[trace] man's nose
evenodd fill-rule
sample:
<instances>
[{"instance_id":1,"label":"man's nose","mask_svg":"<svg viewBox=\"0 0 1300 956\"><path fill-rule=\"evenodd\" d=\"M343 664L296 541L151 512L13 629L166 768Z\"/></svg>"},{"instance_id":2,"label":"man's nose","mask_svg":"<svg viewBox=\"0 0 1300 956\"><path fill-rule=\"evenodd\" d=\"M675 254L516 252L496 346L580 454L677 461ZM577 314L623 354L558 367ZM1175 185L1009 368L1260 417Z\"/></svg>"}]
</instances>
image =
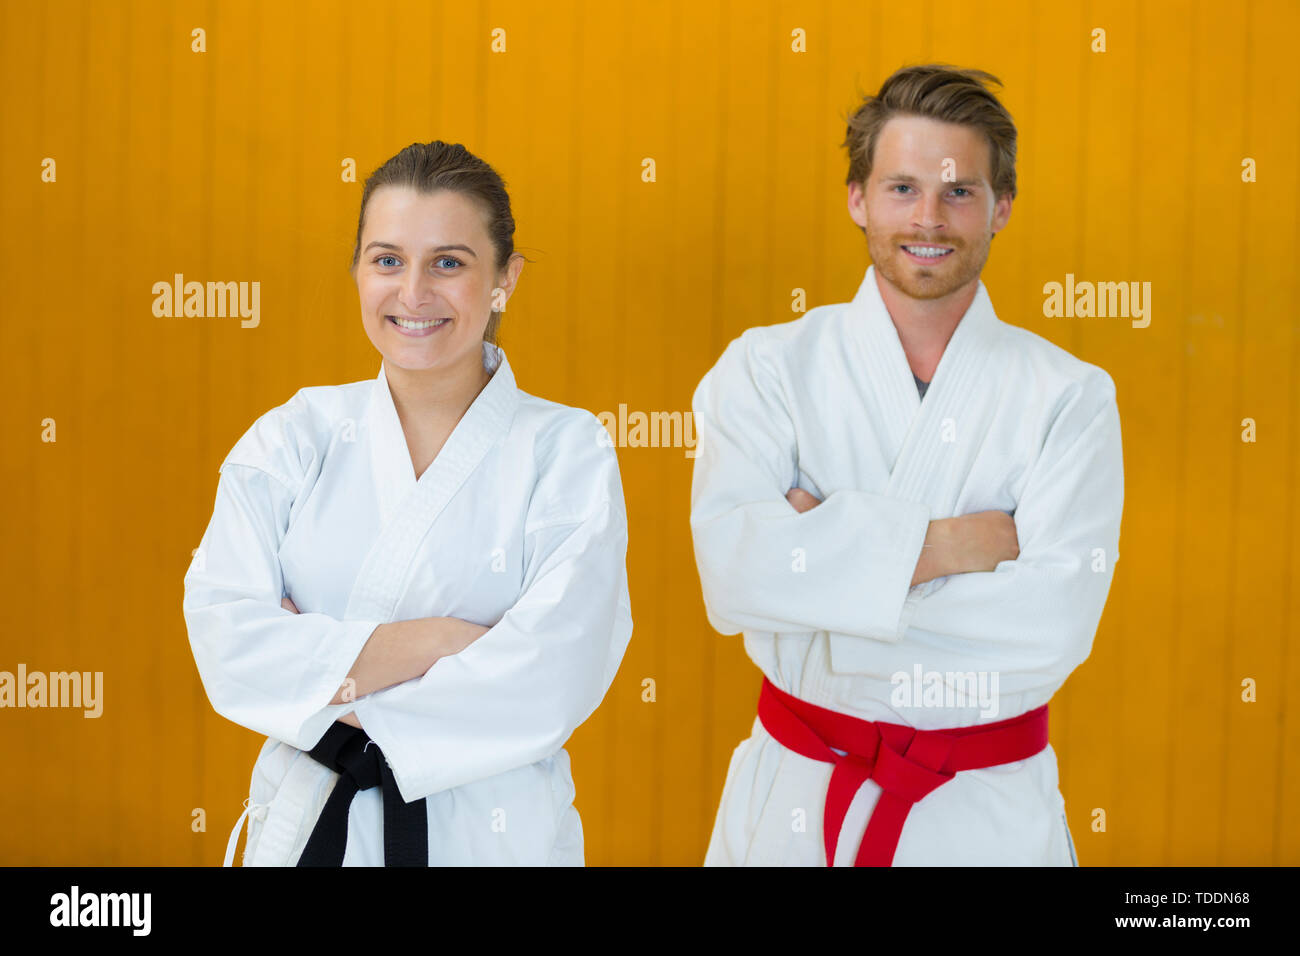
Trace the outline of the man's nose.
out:
<instances>
[{"instance_id":1,"label":"man's nose","mask_svg":"<svg viewBox=\"0 0 1300 956\"><path fill-rule=\"evenodd\" d=\"M914 208L914 218L913 223L916 228L923 230L931 230L940 229L945 226L941 196L933 191L923 196Z\"/></svg>"}]
</instances>

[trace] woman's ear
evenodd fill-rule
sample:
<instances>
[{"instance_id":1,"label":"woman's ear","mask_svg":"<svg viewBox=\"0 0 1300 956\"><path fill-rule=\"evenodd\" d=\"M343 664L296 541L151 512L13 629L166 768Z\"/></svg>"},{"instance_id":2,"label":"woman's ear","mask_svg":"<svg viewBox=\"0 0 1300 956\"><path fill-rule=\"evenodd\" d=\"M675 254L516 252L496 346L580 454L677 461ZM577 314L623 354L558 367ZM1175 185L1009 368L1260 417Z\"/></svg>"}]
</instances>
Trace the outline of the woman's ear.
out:
<instances>
[{"instance_id":1,"label":"woman's ear","mask_svg":"<svg viewBox=\"0 0 1300 956\"><path fill-rule=\"evenodd\" d=\"M511 256L504 271L504 277L498 286L503 289L507 299L512 295L525 261L521 253L515 252Z\"/></svg>"}]
</instances>

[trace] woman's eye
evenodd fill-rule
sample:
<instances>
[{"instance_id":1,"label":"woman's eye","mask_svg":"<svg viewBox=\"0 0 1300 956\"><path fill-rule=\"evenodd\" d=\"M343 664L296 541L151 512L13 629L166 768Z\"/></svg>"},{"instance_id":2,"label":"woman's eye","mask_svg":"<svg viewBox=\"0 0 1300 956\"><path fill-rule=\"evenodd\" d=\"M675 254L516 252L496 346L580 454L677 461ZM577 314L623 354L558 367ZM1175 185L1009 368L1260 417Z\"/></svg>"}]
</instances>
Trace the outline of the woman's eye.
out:
<instances>
[{"instance_id":1,"label":"woman's eye","mask_svg":"<svg viewBox=\"0 0 1300 956\"><path fill-rule=\"evenodd\" d=\"M434 263L440 268L449 269L458 267L462 265L461 261L451 256L440 256ZM376 264L385 267L392 265L396 265L398 261L396 257L391 255L383 255L374 260Z\"/></svg>"}]
</instances>

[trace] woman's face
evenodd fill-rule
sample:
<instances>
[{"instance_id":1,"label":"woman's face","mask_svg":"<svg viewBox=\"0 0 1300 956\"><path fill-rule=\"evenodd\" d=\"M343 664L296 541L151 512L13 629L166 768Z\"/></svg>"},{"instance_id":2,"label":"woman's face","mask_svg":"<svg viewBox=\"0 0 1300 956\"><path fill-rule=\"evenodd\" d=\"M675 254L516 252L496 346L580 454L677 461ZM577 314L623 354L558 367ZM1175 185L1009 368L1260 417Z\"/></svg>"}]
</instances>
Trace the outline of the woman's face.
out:
<instances>
[{"instance_id":1,"label":"woman's face","mask_svg":"<svg viewBox=\"0 0 1300 956\"><path fill-rule=\"evenodd\" d=\"M481 360L483 335L494 306L500 310L512 292L524 259L515 255L501 275L495 271L495 251L486 230L485 217L477 202L447 189L425 196L411 188L380 187L371 194L365 213L360 255L354 272L366 334L388 364L410 370L445 370Z\"/></svg>"}]
</instances>

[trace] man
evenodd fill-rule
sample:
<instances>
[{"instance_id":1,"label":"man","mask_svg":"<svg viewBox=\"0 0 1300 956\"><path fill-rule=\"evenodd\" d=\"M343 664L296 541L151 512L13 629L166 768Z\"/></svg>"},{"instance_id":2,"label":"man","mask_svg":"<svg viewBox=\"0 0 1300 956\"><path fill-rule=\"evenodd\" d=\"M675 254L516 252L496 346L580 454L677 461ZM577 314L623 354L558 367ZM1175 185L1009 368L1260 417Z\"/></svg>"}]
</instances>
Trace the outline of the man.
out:
<instances>
[{"instance_id":1,"label":"man","mask_svg":"<svg viewBox=\"0 0 1300 956\"><path fill-rule=\"evenodd\" d=\"M692 493L691 527L708 619L721 634L744 633L744 649L765 675L752 733L733 753L705 865L1077 865L1047 734L1047 702L1091 649L1116 562L1123 497L1122 447L1114 384L1108 374L1027 331L999 321L980 276L993 236L1007 224L1015 194L1015 126L984 82L990 74L931 65L900 69L849 120L849 217L864 231L872 263L851 303L817 307L793 322L746 330L703 378L692 401L700 436Z\"/></svg>"}]
</instances>

